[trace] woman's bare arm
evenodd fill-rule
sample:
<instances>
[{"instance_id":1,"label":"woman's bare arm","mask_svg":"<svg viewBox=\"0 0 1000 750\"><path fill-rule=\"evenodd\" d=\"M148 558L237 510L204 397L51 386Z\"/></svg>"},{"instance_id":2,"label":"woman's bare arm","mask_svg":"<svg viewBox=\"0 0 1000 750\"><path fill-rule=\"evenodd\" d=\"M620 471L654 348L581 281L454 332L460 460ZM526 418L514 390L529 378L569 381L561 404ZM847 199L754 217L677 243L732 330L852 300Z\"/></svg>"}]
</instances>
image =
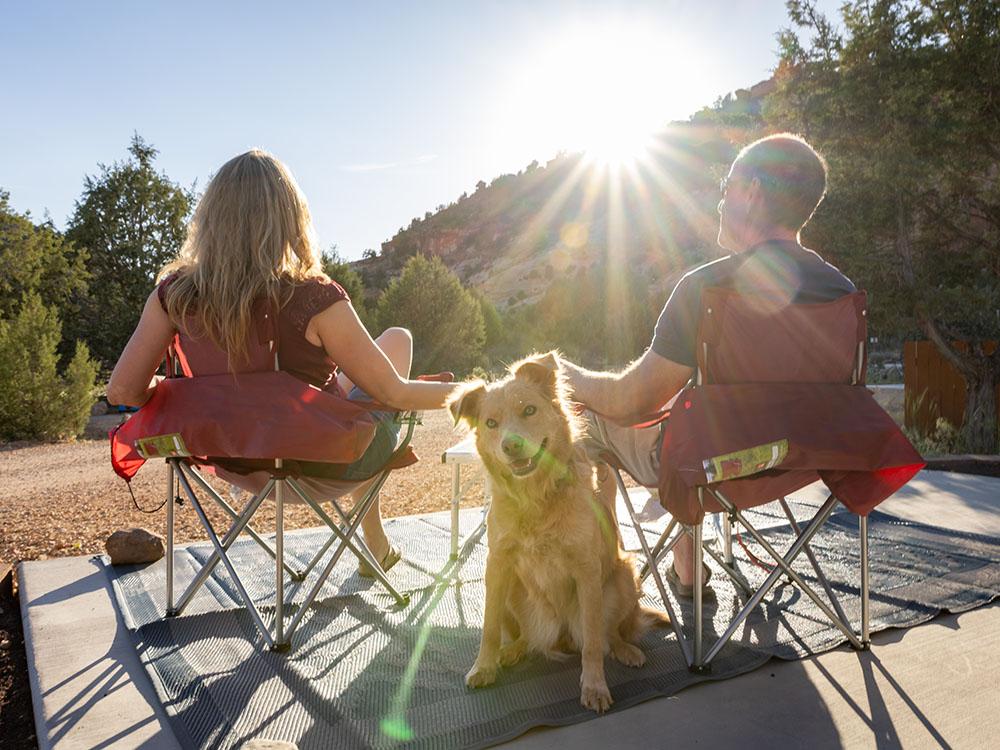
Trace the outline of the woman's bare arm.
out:
<instances>
[{"instance_id":1,"label":"woman's bare arm","mask_svg":"<svg viewBox=\"0 0 1000 750\"><path fill-rule=\"evenodd\" d=\"M456 384L417 381L404 378L396 370L391 362L373 340L359 319L352 305L346 300L334 304L312 318L309 328L315 331L330 358L339 365L350 379L376 401L398 409L424 410L442 408L447 397L457 388Z\"/></svg>"},{"instance_id":2,"label":"woman's bare arm","mask_svg":"<svg viewBox=\"0 0 1000 750\"><path fill-rule=\"evenodd\" d=\"M110 403L132 406L142 406L151 396L160 378L155 374L176 332L175 328L161 306L155 289L147 299L140 321L115 366L107 387L107 398Z\"/></svg>"}]
</instances>

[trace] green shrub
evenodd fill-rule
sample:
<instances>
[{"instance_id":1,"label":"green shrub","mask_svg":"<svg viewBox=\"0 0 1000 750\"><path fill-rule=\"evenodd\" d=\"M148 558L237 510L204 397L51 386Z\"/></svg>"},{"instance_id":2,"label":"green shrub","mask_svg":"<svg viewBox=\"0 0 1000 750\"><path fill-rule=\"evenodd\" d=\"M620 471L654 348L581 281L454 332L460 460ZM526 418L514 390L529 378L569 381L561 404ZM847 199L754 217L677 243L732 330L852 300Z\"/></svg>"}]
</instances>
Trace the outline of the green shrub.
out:
<instances>
[{"instance_id":1,"label":"green shrub","mask_svg":"<svg viewBox=\"0 0 1000 750\"><path fill-rule=\"evenodd\" d=\"M906 435L920 454L925 457L957 454L965 452L963 443L959 430L950 422L944 418L938 417L935 422L934 428L926 435L921 435L912 430L905 430Z\"/></svg>"},{"instance_id":2,"label":"green shrub","mask_svg":"<svg viewBox=\"0 0 1000 750\"><path fill-rule=\"evenodd\" d=\"M97 364L90 358L86 345L78 342L73 356L61 377L57 370L57 349L61 336L61 324L54 310L44 305L36 293L25 296L19 311L9 320L0 319L0 439L9 440L32 439L54 439L78 436L85 427L96 393Z\"/></svg>"}]
</instances>

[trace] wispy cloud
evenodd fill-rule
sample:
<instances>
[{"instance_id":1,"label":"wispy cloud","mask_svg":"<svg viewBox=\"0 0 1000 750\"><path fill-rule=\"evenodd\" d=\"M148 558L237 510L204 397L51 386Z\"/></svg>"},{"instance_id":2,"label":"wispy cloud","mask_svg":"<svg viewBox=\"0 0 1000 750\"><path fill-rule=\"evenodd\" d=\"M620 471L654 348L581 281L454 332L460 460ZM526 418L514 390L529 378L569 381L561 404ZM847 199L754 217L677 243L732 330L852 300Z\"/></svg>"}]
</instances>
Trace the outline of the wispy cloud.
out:
<instances>
[{"instance_id":1,"label":"wispy cloud","mask_svg":"<svg viewBox=\"0 0 1000 750\"><path fill-rule=\"evenodd\" d=\"M369 172L413 166L427 163L437 158L437 154L426 154L410 159L392 162L376 163L367 163L347 165L340 166L343 171L354 172Z\"/></svg>"}]
</instances>

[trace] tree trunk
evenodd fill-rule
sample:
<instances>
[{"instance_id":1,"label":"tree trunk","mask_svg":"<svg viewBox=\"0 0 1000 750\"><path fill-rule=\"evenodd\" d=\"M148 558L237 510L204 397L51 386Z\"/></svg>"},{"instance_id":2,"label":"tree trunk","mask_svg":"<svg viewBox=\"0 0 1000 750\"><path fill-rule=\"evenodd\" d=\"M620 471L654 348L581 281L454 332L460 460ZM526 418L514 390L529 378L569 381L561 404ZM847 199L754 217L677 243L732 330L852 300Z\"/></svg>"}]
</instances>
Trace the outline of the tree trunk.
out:
<instances>
[{"instance_id":1,"label":"tree trunk","mask_svg":"<svg viewBox=\"0 0 1000 750\"><path fill-rule=\"evenodd\" d=\"M965 413L960 435L964 451L976 454L989 454L1000 453L998 442L997 389L1000 378L1000 369L997 365L994 357L984 358L986 364L977 377L971 378L967 377L967 393Z\"/></svg>"},{"instance_id":2,"label":"tree trunk","mask_svg":"<svg viewBox=\"0 0 1000 750\"><path fill-rule=\"evenodd\" d=\"M932 317L918 314L923 328L942 356L956 368L966 381L967 389L965 416L959 432L964 451L976 454L989 454L1000 453L1000 437L998 433L997 388L1000 381L1000 346L990 355L985 354L983 342L971 342L967 353L955 349Z\"/></svg>"}]
</instances>

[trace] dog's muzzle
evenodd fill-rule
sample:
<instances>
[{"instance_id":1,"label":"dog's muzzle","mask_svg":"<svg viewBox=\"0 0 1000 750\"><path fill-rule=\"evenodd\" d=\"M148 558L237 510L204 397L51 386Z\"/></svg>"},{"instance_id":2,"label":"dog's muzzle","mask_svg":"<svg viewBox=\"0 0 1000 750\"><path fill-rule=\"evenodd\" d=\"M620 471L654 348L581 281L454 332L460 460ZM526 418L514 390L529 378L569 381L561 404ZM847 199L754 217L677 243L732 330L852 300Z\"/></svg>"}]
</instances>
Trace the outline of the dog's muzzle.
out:
<instances>
[{"instance_id":1,"label":"dog's muzzle","mask_svg":"<svg viewBox=\"0 0 1000 750\"><path fill-rule=\"evenodd\" d=\"M509 460L508 465L513 475L517 477L524 477L530 474L537 468L538 464L546 450L548 439L544 438L537 451L533 456Z\"/></svg>"}]
</instances>

